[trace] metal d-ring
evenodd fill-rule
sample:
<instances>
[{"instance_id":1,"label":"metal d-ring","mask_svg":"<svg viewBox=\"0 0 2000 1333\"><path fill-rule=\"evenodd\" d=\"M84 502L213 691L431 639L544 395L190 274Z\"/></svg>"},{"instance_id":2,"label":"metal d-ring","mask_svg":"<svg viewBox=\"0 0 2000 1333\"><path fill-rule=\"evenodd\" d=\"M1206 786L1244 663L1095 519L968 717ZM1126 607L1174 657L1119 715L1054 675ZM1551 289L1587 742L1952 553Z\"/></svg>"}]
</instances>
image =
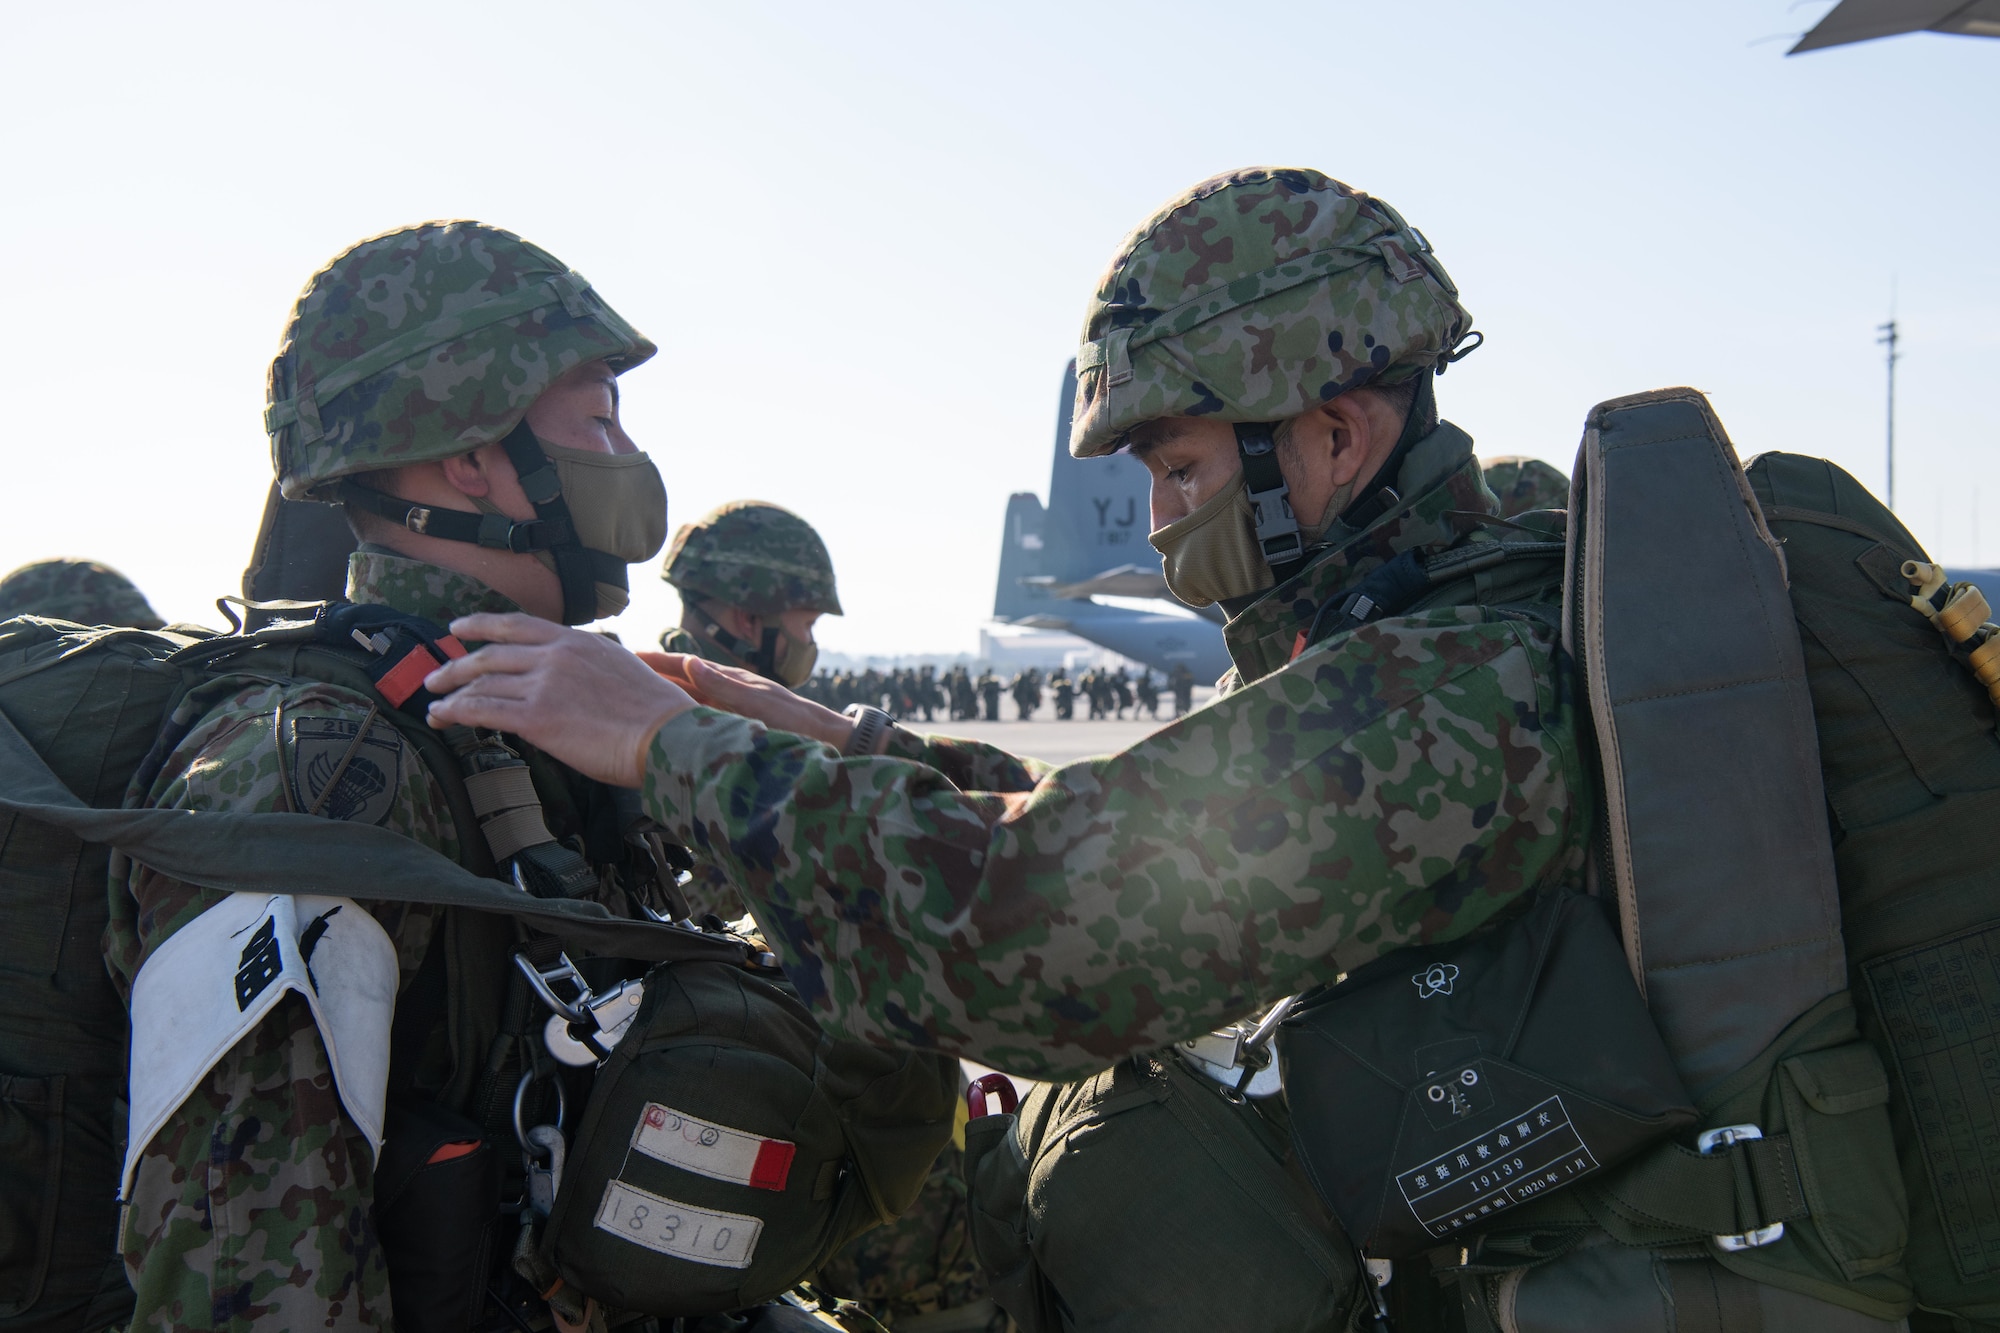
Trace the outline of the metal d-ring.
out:
<instances>
[{"instance_id":1,"label":"metal d-ring","mask_svg":"<svg viewBox=\"0 0 2000 1333\"><path fill-rule=\"evenodd\" d=\"M523 1151L532 1155L538 1155L528 1142L527 1131L523 1118L523 1111L527 1091L538 1078L533 1068L523 1072L515 1090L512 1103L512 1122L517 1141ZM559 1131L565 1127L567 1108L566 1094L561 1078L551 1074L558 1098L558 1108L555 1126Z\"/></svg>"}]
</instances>

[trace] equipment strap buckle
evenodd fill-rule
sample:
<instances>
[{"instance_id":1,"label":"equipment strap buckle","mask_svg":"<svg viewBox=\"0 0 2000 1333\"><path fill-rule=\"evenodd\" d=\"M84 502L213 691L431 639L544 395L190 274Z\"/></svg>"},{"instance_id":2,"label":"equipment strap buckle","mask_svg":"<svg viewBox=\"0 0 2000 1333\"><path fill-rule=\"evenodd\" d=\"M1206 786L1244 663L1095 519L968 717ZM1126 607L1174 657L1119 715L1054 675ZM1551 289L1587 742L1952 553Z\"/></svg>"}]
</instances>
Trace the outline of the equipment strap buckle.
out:
<instances>
[{"instance_id":1,"label":"equipment strap buckle","mask_svg":"<svg viewBox=\"0 0 2000 1333\"><path fill-rule=\"evenodd\" d=\"M558 954L554 967L539 969L524 949L514 955L516 964L536 994L553 1013L544 1028L544 1041L551 1055L562 1064L583 1068L606 1060L635 1019L645 996L643 979L627 979L601 993L593 991L566 954ZM577 990L574 999L565 1000L555 992L554 985L565 981Z\"/></svg>"},{"instance_id":2,"label":"equipment strap buckle","mask_svg":"<svg viewBox=\"0 0 2000 1333\"><path fill-rule=\"evenodd\" d=\"M1762 1129L1755 1124L1743 1123L1705 1130L1697 1138L1697 1151L1704 1156L1712 1156L1739 1143L1764 1139ZM1781 1239L1785 1233L1785 1223L1779 1221L1738 1233L1713 1235L1712 1239L1721 1250L1734 1252L1767 1246Z\"/></svg>"},{"instance_id":3,"label":"equipment strap buckle","mask_svg":"<svg viewBox=\"0 0 2000 1333\"><path fill-rule=\"evenodd\" d=\"M1297 1002L1296 995L1280 999L1253 1024L1245 1021L1177 1043L1176 1052L1195 1071L1220 1085L1225 1099L1239 1104L1247 1098L1264 1098L1282 1091L1281 1071L1267 1049L1280 1024Z\"/></svg>"}]
</instances>

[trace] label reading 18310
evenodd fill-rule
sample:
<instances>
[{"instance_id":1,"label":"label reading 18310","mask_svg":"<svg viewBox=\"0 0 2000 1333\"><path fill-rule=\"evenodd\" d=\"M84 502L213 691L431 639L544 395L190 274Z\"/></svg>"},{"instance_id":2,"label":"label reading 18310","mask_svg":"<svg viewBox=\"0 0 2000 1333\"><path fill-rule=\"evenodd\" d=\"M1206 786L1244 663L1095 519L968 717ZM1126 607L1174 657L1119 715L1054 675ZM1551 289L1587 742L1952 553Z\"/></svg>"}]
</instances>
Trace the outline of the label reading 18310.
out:
<instances>
[{"instance_id":1,"label":"label reading 18310","mask_svg":"<svg viewBox=\"0 0 2000 1333\"><path fill-rule=\"evenodd\" d=\"M608 1183L595 1223L597 1228L659 1253L709 1265L741 1269L750 1266L763 1223L759 1218L699 1208L645 1191L615 1179Z\"/></svg>"}]
</instances>

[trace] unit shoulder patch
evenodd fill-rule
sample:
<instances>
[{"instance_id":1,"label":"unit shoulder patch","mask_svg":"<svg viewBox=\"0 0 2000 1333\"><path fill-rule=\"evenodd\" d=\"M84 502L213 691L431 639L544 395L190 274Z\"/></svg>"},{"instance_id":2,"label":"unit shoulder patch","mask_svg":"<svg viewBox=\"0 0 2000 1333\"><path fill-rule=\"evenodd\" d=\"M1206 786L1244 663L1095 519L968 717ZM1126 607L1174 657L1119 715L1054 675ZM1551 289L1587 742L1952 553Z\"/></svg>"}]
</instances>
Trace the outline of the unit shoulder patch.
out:
<instances>
[{"instance_id":1,"label":"unit shoulder patch","mask_svg":"<svg viewBox=\"0 0 2000 1333\"><path fill-rule=\"evenodd\" d=\"M295 810L336 820L382 825L393 808L402 776L405 744L393 725L378 718L366 721L347 717L299 716L285 719L283 737L287 793Z\"/></svg>"}]
</instances>

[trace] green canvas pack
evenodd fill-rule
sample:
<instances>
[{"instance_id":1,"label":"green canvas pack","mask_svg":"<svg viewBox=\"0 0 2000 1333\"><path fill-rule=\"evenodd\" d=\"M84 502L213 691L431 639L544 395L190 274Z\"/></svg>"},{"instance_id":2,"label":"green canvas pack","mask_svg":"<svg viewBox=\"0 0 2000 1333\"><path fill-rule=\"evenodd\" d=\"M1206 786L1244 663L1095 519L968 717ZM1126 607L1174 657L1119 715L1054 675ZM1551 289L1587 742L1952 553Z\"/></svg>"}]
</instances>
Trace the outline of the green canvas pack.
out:
<instances>
[{"instance_id":1,"label":"green canvas pack","mask_svg":"<svg viewBox=\"0 0 2000 1333\"><path fill-rule=\"evenodd\" d=\"M1147 1333L1159 1329L1280 1329L1332 1333L1343 1328L1357 1290L1359 1259L1317 1197L1293 1166L1282 1098L1231 1102L1220 1087L1163 1052L1134 1056L1080 1083L1035 1086L1015 1113L981 1116L966 1129L973 1246L999 1303L1024 1333L1087 1329L1097 1333Z\"/></svg>"},{"instance_id":2,"label":"green canvas pack","mask_svg":"<svg viewBox=\"0 0 2000 1333\"><path fill-rule=\"evenodd\" d=\"M748 1307L781 1295L855 1236L908 1210L952 1133L959 1075L956 1060L832 1039L818 1026L793 989L776 974L713 963L684 963L652 969L634 1025L599 1070L542 1239L540 1260L568 1286L619 1308L661 1315L698 1315Z\"/></svg>"},{"instance_id":3,"label":"green canvas pack","mask_svg":"<svg viewBox=\"0 0 2000 1333\"><path fill-rule=\"evenodd\" d=\"M738 939L616 917L594 901L530 896L385 829L297 814L123 809L214 697L251 679L328 681L364 693L374 688L366 660L299 621L248 635L90 628L26 617L0 625L0 928L0 1231L0 1329L104 1329L129 1316L132 1297L117 1255L116 1186L123 1149L127 1014L100 957L114 857L128 856L176 878L216 889L346 896L357 877L368 881L370 898L458 907L444 936L453 968L475 967L479 992L500 995L518 922L583 955L739 974L734 1040L747 1051L790 1050L808 1029L819 1046L804 1075L814 1113L841 1120L842 1171L859 1183L838 1195L839 1221L815 1224L806 1261L776 1291L808 1276L825 1234L846 1237L909 1206L951 1131L953 1062L828 1041L781 982L743 971L755 951ZM475 869L492 870L464 780L440 735L400 709L383 710L439 779ZM487 1053L501 1021L496 1002L454 1005L453 1048ZM475 1113L483 1061L464 1060L438 1098L445 1107ZM680 978L662 966L651 1012L667 1013ZM610 1085L645 1088L648 1078L625 1072ZM769 1080L736 1091L752 1101L770 1092ZM822 1184L810 1171L798 1187L810 1193Z\"/></svg>"},{"instance_id":4,"label":"green canvas pack","mask_svg":"<svg viewBox=\"0 0 2000 1333\"><path fill-rule=\"evenodd\" d=\"M2000 1048L2000 866L1992 841L2000 822L2000 745L1993 702L1936 628L1910 603L1915 590L1901 566L1929 558L1905 527L1855 479L1826 460L1771 452L1753 461L1746 473L1775 535L1782 537L1816 715L1853 999L1860 1028L1891 1070L1889 1108L1910 1208L1909 1242L1903 1263L1917 1292L1919 1328L1943 1311L1976 1325L2000 1325L2000 1179L1992 1146L2000 1130L2000 1082L1993 1077L1994 1052Z\"/></svg>"},{"instance_id":5,"label":"green canvas pack","mask_svg":"<svg viewBox=\"0 0 2000 1333\"><path fill-rule=\"evenodd\" d=\"M116 1184L122 1150L127 1015L106 971L99 942L108 918L106 887L110 846L90 844L47 824L8 812L0 815L0 1028L0 1330L100 1329L129 1318L133 1298L117 1256ZM195 640L169 631L118 630L100 634L93 650L57 670L44 669L77 641L77 627L58 621L22 617L0 626L0 708L69 788L91 805L116 806L186 679L157 660Z\"/></svg>"}]
</instances>

